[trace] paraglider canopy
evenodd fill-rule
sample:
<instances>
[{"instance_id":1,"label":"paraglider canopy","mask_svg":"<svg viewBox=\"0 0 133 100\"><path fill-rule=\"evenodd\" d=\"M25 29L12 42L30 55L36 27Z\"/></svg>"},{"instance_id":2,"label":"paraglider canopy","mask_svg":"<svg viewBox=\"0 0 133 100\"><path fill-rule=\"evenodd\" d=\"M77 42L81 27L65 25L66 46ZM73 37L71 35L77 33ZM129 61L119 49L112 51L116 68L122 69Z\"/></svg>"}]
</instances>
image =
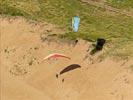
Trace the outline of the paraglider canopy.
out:
<instances>
[{"instance_id":1,"label":"paraglider canopy","mask_svg":"<svg viewBox=\"0 0 133 100\"><path fill-rule=\"evenodd\" d=\"M63 69L60 73L60 75L70 71L78 68L80 68L82 67L78 64L72 64L68 66Z\"/></svg>"},{"instance_id":2,"label":"paraglider canopy","mask_svg":"<svg viewBox=\"0 0 133 100\"><path fill-rule=\"evenodd\" d=\"M97 39L96 50L102 50L103 47L106 41L106 40L102 38L99 38Z\"/></svg>"},{"instance_id":3,"label":"paraglider canopy","mask_svg":"<svg viewBox=\"0 0 133 100\"><path fill-rule=\"evenodd\" d=\"M78 32L80 21L80 17L79 16L75 16L74 18L73 16L72 23L72 28L74 32Z\"/></svg>"},{"instance_id":4,"label":"paraglider canopy","mask_svg":"<svg viewBox=\"0 0 133 100\"><path fill-rule=\"evenodd\" d=\"M53 59L64 58L71 59L71 58L63 54L55 53L51 54L50 54L44 58L43 57L43 61L46 60Z\"/></svg>"}]
</instances>

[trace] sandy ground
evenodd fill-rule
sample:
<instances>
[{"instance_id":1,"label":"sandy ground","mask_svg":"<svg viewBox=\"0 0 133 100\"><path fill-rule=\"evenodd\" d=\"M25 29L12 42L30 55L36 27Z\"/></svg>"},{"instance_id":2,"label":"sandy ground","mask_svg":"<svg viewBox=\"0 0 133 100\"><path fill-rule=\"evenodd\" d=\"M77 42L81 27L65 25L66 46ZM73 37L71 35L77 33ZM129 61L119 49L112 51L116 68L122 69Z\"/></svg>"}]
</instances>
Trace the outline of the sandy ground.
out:
<instances>
[{"instance_id":1,"label":"sandy ground","mask_svg":"<svg viewBox=\"0 0 133 100\"><path fill-rule=\"evenodd\" d=\"M56 28L49 24L43 24L39 23L29 22L22 18L0 18L0 34L1 38L0 42L1 46L0 51L1 58L0 62L1 68L1 100L133 100L133 59L128 59L128 61L120 61L112 60L111 58L107 58L101 61L99 58L100 53L94 56L89 55L87 51L90 47L90 43L80 40L76 46L70 45L66 43L49 42L45 42L40 39L40 34L46 32L46 31L54 33L61 33L62 31ZM55 52L62 53L72 58L71 60L65 59L61 59L41 62L44 57L50 54ZM61 75L57 78L56 74L60 73L60 71L70 64L78 64L82 67L65 73ZM84 59L87 54L88 58Z\"/></svg>"}]
</instances>

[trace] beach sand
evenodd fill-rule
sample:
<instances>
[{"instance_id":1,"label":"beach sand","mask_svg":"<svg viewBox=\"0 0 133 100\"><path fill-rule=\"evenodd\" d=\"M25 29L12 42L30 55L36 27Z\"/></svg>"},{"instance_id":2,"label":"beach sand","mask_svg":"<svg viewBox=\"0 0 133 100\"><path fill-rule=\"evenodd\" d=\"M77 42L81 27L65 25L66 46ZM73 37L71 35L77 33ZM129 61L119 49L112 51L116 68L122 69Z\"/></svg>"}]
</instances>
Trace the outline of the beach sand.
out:
<instances>
[{"instance_id":1,"label":"beach sand","mask_svg":"<svg viewBox=\"0 0 133 100\"><path fill-rule=\"evenodd\" d=\"M101 60L99 58L100 53L95 55L91 55L86 51L91 47L91 43L81 40L74 46L67 43L61 43L57 41L52 42L42 41L40 38L40 34L44 32L49 30L55 33L63 33L62 30L56 28L51 25L46 23L44 24L32 22L28 22L26 19L18 17L19 18L6 18L0 17L0 34L1 38L0 43L1 43L0 52L1 58L0 62L1 74L1 100L133 100L133 59L123 60L114 60L108 57L108 58ZM43 61L42 63L42 59L52 53L60 53L69 56L71 60L63 58L57 60ZM60 71L72 64L78 64L82 67L67 72L59 76ZM58 77L56 76L58 73Z\"/></svg>"}]
</instances>

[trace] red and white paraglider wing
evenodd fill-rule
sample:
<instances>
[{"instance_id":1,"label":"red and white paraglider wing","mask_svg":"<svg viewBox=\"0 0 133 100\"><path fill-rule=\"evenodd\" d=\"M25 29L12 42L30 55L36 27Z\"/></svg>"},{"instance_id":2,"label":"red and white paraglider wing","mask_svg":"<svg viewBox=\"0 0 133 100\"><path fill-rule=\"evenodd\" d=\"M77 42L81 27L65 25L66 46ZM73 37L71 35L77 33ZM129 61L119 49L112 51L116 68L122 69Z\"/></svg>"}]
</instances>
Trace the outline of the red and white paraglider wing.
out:
<instances>
[{"instance_id":1,"label":"red and white paraglider wing","mask_svg":"<svg viewBox=\"0 0 133 100\"><path fill-rule=\"evenodd\" d=\"M44 58L42 59L44 60L53 59L64 58L71 59L71 58L63 54L55 53L53 54L51 54L47 56Z\"/></svg>"}]
</instances>

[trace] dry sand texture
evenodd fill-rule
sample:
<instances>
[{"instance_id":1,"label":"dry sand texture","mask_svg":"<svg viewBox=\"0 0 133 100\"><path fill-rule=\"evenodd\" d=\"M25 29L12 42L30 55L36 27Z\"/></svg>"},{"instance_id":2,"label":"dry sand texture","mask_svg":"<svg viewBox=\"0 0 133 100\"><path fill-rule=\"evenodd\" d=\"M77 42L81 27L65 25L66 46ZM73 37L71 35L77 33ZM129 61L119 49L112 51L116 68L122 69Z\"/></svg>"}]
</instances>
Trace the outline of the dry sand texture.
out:
<instances>
[{"instance_id":1,"label":"dry sand texture","mask_svg":"<svg viewBox=\"0 0 133 100\"><path fill-rule=\"evenodd\" d=\"M133 62L132 58L127 61L114 61L109 58L104 59L106 60L100 61L98 57L100 53L94 56L90 56L87 51L91 44L81 40L80 40L76 46L68 45L67 43L49 42L45 42L40 39L40 34L47 32L51 32L56 34L59 33L63 33L63 31L59 29L52 25L45 23L28 22L22 18L0 18L0 33L1 39L0 41L1 45L0 52L1 58L0 62L1 68L1 100L133 100ZM72 60L62 59L51 61L40 62L44 57L51 53L55 53L56 52L65 54L71 58ZM81 67L58 76L56 79L56 74L60 73L60 71L70 64L77 64L81 65ZM86 54L88 56L85 60Z\"/></svg>"}]
</instances>

